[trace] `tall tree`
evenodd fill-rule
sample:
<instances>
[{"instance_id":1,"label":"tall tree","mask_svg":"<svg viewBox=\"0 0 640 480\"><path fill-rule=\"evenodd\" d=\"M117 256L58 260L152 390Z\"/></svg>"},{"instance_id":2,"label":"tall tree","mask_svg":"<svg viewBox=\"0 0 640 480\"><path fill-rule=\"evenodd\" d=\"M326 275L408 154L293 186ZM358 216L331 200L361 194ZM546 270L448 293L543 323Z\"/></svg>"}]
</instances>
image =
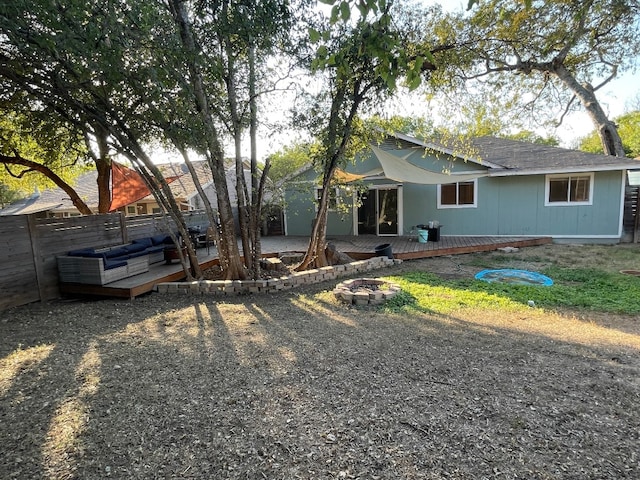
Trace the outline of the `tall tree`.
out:
<instances>
[{"instance_id":1,"label":"tall tree","mask_svg":"<svg viewBox=\"0 0 640 480\"><path fill-rule=\"evenodd\" d=\"M365 107L379 102L395 90L402 79L411 89L420 85L422 73L433 69L431 51L416 53L407 48L409 32L396 24L391 13L391 5L381 0L358 5L358 18L352 20L349 2L343 1L333 5L330 21L319 29L310 29L310 38L317 46L316 55L311 66L315 74L325 76L327 88L318 96L307 118L309 127L319 141L319 147L312 158L320 173L322 186L308 248L297 270L303 270L312 265L318 267L328 265L325 253L327 217L331 187L337 168L353 157L358 148L358 136L353 134L359 125L358 114ZM361 129L361 137L371 133Z\"/></svg>"},{"instance_id":2,"label":"tall tree","mask_svg":"<svg viewBox=\"0 0 640 480\"><path fill-rule=\"evenodd\" d=\"M109 212L110 200L110 164L113 151L108 144L108 131L87 111L79 107L91 105L95 112L97 99L85 91L91 79L101 82L91 86L105 90L110 88L104 76L98 81L98 75L107 70L108 64L99 65L110 44L101 37L105 32L99 19L102 7L88 8L80 2L70 3L63 7L55 3L38 1L18 0L0 4L0 28L4 35L0 48L0 107L4 114L15 111L30 127L24 130L38 145L39 150L49 152L45 157L26 154L19 157L31 162L29 169L37 171L68 192L81 213L86 214L92 213L67 182L61 183L56 170L50 168L51 162L49 157L58 155L71 147L63 149L58 138L72 139L76 144L73 148L84 155L83 162L93 161L98 172L98 212ZM76 33L77 25L84 21L88 27ZM8 164L10 159L5 158L3 163ZM95 23L86 20L92 18ZM68 132L64 137L61 132Z\"/></svg>"},{"instance_id":3,"label":"tall tree","mask_svg":"<svg viewBox=\"0 0 640 480\"><path fill-rule=\"evenodd\" d=\"M273 88L272 78L276 78L268 65L268 60L273 57L276 49L288 45L293 20L290 2L279 0L264 0L257 2L222 2L218 11L211 9L203 17L218 18L214 25L215 44L220 45L221 56L220 71L226 90L226 105L216 110L220 122L224 124L233 141L236 170L236 194L238 205L240 232L244 255L244 263L256 279L259 274L261 253L260 248L260 215L265 178L269 167L268 161L262 171L258 170L257 156L258 98L264 89L268 90ZM242 153L242 143L248 132L250 146L249 161L249 179L245 173L247 169Z\"/></svg>"},{"instance_id":4,"label":"tall tree","mask_svg":"<svg viewBox=\"0 0 640 480\"><path fill-rule=\"evenodd\" d=\"M634 66L640 51L640 39L637 35L640 7L636 0L559 0L551 2L532 2L526 7L513 0L482 0L469 12L445 17L433 30L439 37L436 41L452 42L457 48L438 55L437 62L445 78L456 78L466 81L483 79L474 84L474 88L489 88L508 96L516 92L520 100L536 106L538 116L543 100L548 104L562 105L565 113L574 107L577 99L593 121L606 154L624 156L624 150L615 125L607 116L595 93L621 72Z\"/></svg>"}]
</instances>

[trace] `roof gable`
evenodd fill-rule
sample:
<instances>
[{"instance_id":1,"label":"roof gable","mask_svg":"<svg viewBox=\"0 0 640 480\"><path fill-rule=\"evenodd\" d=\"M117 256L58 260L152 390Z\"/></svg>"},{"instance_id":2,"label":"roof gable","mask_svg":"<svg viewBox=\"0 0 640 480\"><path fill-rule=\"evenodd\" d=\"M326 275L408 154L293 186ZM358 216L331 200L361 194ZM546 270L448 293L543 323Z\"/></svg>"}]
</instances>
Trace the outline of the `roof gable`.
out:
<instances>
[{"instance_id":1,"label":"roof gable","mask_svg":"<svg viewBox=\"0 0 640 480\"><path fill-rule=\"evenodd\" d=\"M582 171L612 171L617 170L640 169L640 163L636 160L599 154L595 154L569 149L502 138L487 136L441 142L426 142L401 134L395 134L397 138L431 150L460 158L489 168L489 176L524 175L547 173L556 173Z\"/></svg>"}]
</instances>

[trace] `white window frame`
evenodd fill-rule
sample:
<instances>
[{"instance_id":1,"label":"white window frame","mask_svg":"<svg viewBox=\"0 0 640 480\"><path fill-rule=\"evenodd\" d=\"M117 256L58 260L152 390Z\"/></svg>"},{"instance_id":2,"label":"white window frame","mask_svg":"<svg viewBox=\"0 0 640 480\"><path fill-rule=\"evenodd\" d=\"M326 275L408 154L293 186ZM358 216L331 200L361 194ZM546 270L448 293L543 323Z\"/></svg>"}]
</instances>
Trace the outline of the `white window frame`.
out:
<instances>
[{"instance_id":1,"label":"white window frame","mask_svg":"<svg viewBox=\"0 0 640 480\"><path fill-rule=\"evenodd\" d=\"M460 182L452 182L446 185L456 184L456 204L451 205L447 204L442 204L441 193L441 188L443 184L437 184L437 209L449 209L472 208L477 208L478 190L478 184L477 179L473 179L475 180ZM459 198L459 183L473 183L473 204L458 204Z\"/></svg>"},{"instance_id":2,"label":"white window frame","mask_svg":"<svg viewBox=\"0 0 640 480\"><path fill-rule=\"evenodd\" d=\"M126 214L129 215L137 215L137 206L135 205L127 205L126 208Z\"/></svg>"},{"instance_id":3,"label":"white window frame","mask_svg":"<svg viewBox=\"0 0 640 480\"><path fill-rule=\"evenodd\" d=\"M593 172L585 172L583 173L555 174L547 174L545 177L545 206L555 207L556 206L568 206L593 205L594 179L595 176ZM571 184L571 179L576 177L589 177L589 186L588 201L570 201L570 190L567 191L567 201L555 202L549 201L550 189L550 184L553 179L563 179L568 178L569 189Z\"/></svg>"}]
</instances>

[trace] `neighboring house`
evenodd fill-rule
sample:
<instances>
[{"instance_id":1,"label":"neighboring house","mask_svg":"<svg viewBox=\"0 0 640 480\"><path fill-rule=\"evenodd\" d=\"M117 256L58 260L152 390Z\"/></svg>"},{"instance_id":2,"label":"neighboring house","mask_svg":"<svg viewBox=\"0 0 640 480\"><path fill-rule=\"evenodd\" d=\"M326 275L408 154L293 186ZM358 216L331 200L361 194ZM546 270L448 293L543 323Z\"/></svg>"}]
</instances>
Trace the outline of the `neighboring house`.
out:
<instances>
[{"instance_id":1,"label":"neighboring house","mask_svg":"<svg viewBox=\"0 0 640 480\"><path fill-rule=\"evenodd\" d=\"M61 188L53 188L41 192L37 192L29 198L14 203L0 211L0 215L37 214L43 217L67 217L80 215L68 196ZM193 180L185 164L164 164L159 166L166 178L173 180L168 184L181 209L187 211L204 209L204 203L198 193ZM124 204L113 211L123 211L126 216L131 216L158 213L162 210L153 196L147 190L143 194L131 196L131 201L119 201ZM92 211L97 212L98 203L97 172L93 170L78 177L74 186L75 190ZM200 183L213 208L217 208L217 200L210 170L205 162L193 162ZM236 204L237 197L235 188L236 178L234 165L227 170L227 184L232 205ZM135 188L128 185L124 188L124 197ZM245 168L245 175L248 181L250 177L250 171ZM117 189L114 183L113 190Z\"/></svg>"},{"instance_id":2,"label":"neighboring house","mask_svg":"<svg viewBox=\"0 0 640 480\"><path fill-rule=\"evenodd\" d=\"M332 190L327 228L327 235L354 235L371 234L381 236L415 235L417 225L435 221L442 225L442 235L474 236L550 236L559 241L618 243L623 235L623 218L628 172L640 169L640 162L635 160L587 153L543 145L490 137L478 137L456 149L398 134L360 158L339 175L343 177L342 183ZM285 229L287 235L309 235L315 214L319 189L317 172L308 166L287 182L286 195Z\"/></svg>"}]
</instances>

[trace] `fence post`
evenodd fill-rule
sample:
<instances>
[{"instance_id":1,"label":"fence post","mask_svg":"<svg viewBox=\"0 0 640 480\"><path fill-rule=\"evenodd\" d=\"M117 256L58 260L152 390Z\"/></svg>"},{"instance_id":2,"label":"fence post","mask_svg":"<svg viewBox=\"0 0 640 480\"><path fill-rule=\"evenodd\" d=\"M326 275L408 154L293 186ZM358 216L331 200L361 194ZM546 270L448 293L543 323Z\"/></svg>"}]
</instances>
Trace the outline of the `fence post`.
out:
<instances>
[{"instance_id":1,"label":"fence post","mask_svg":"<svg viewBox=\"0 0 640 480\"><path fill-rule=\"evenodd\" d=\"M27 217L27 222L29 237L36 280L38 291L39 301L44 300L43 280L42 257L39 246L38 230L36 226L36 221L35 214L29 214Z\"/></svg>"},{"instance_id":2,"label":"fence post","mask_svg":"<svg viewBox=\"0 0 640 480\"><path fill-rule=\"evenodd\" d=\"M118 212L119 214L120 228L121 230L122 244L129 243L127 230L126 225L126 221L125 216L123 212Z\"/></svg>"}]
</instances>

